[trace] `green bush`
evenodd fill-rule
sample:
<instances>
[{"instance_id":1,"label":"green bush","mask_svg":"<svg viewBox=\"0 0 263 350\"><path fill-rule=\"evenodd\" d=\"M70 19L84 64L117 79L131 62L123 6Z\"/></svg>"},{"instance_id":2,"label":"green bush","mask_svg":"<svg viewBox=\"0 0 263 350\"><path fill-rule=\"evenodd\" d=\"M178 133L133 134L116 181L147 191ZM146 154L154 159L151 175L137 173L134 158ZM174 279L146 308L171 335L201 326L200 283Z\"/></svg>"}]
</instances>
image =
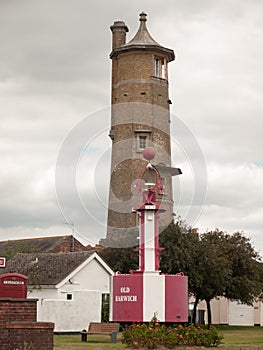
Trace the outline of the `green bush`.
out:
<instances>
[{"instance_id":1,"label":"green bush","mask_svg":"<svg viewBox=\"0 0 263 350\"><path fill-rule=\"evenodd\" d=\"M173 327L168 327L165 325L160 325L156 319L148 324L133 324L122 332L122 342L127 346L133 349L137 349L141 347L149 349L156 349L160 346L163 346L169 349L173 349L180 345L193 346L215 347L221 344L223 337L217 330L215 327L208 328L204 327L196 327L192 324L188 326L177 325Z\"/></svg>"}]
</instances>

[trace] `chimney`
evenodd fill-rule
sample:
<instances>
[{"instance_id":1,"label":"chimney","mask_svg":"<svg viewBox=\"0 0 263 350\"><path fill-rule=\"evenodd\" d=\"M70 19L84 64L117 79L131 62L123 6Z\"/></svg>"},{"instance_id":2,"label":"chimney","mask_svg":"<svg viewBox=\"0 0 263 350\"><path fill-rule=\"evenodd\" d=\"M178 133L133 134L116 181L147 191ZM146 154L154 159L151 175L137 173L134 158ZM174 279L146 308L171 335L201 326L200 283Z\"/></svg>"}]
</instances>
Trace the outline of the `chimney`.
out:
<instances>
[{"instance_id":1,"label":"chimney","mask_svg":"<svg viewBox=\"0 0 263 350\"><path fill-rule=\"evenodd\" d=\"M125 23L122 21L115 21L113 25L110 28L112 32L112 48L113 50L125 44L126 42L126 32L130 31L129 30Z\"/></svg>"}]
</instances>

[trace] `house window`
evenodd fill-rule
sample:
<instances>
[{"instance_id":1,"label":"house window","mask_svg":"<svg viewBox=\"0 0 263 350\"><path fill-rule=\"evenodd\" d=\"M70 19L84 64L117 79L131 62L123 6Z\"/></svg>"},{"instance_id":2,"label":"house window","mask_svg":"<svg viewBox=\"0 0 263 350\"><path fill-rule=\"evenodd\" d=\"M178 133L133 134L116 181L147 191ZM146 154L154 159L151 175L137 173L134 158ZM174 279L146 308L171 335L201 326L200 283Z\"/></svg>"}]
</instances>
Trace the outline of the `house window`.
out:
<instances>
[{"instance_id":1,"label":"house window","mask_svg":"<svg viewBox=\"0 0 263 350\"><path fill-rule=\"evenodd\" d=\"M67 293L66 298L68 300L72 300L72 293Z\"/></svg>"}]
</instances>

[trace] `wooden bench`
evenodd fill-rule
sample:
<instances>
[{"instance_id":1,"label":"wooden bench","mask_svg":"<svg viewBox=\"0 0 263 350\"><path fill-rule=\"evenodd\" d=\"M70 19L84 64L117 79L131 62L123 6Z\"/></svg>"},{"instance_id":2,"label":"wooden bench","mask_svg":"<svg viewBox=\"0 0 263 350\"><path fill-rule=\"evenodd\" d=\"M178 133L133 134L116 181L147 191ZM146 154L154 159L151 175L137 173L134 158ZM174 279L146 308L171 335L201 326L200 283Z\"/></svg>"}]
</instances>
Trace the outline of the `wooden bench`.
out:
<instances>
[{"instance_id":1,"label":"wooden bench","mask_svg":"<svg viewBox=\"0 0 263 350\"><path fill-rule=\"evenodd\" d=\"M117 342L117 334L119 331L119 323L106 323L90 322L89 325L88 331L84 330L80 332L81 334L81 340L83 341L87 341L87 336L88 334L93 335L110 335L112 344Z\"/></svg>"}]
</instances>

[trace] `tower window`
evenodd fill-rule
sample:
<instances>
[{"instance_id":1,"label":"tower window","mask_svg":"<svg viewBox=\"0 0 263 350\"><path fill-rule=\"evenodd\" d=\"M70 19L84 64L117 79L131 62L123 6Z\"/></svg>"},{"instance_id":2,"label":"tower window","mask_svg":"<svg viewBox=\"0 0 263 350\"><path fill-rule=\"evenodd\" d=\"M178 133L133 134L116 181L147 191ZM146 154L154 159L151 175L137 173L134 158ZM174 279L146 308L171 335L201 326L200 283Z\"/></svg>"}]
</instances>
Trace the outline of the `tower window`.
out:
<instances>
[{"instance_id":1,"label":"tower window","mask_svg":"<svg viewBox=\"0 0 263 350\"><path fill-rule=\"evenodd\" d=\"M160 76L160 60L159 58L155 58L154 61L154 75L158 77Z\"/></svg>"},{"instance_id":2,"label":"tower window","mask_svg":"<svg viewBox=\"0 0 263 350\"><path fill-rule=\"evenodd\" d=\"M150 137L151 133L151 130L146 130L138 129L134 131L136 136L134 140L136 141L136 148L138 152L144 151L143 150L147 147L149 147L149 142L151 141Z\"/></svg>"},{"instance_id":3,"label":"tower window","mask_svg":"<svg viewBox=\"0 0 263 350\"><path fill-rule=\"evenodd\" d=\"M138 139L139 144L139 146L138 144L140 150L142 150L146 148L147 138L147 136L143 135L139 135L139 141Z\"/></svg>"},{"instance_id":4,"label":"tower window","mask_svg":"<svg viewBox=\"0 0 263 350\"><path fill-rule=\"evenodd\" d=\"M166 59L155 57L154 60L154 76L157 77L165 79L167 79L167 64Z\"/></svg>"}]
</instances>

